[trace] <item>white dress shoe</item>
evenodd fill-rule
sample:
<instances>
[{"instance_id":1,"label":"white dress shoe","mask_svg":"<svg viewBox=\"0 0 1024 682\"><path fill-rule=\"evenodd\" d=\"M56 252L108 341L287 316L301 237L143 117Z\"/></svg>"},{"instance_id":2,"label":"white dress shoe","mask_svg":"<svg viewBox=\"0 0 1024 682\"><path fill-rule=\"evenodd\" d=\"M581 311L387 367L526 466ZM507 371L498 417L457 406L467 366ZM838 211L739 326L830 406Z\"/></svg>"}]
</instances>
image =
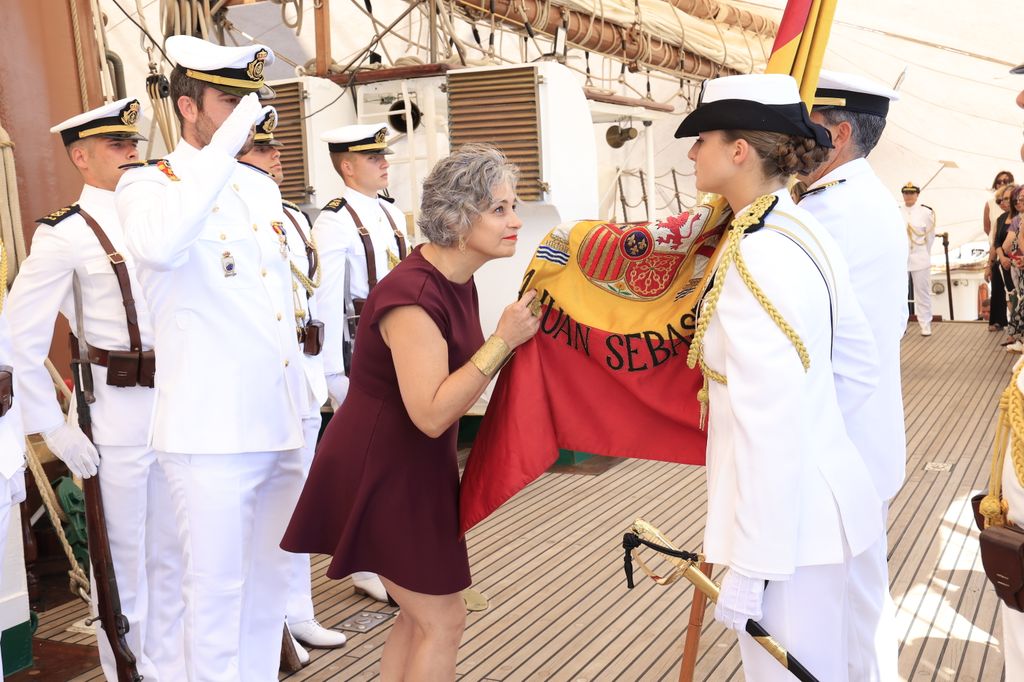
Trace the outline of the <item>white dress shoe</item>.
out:
<instances>
[{"instance_id":1,"label":"white dress shoe","mask_svg":"<svg viewBox=\"0 0 1024 682\"><path fill-rule=\"evenodd\" d=\"M1020 342L1016 342L1008 345L1005 348L1007 352L1024 352L1024 345Z\"/></svg>"},{"instance_id":2,"label":"white dress shoe","mask_svg":"<svg viewBox=\"0 0 1024 682\"><path fill-rule=\"evenodd\" d=\"M306 621L295 623L289 623L289 628L294 638L306 645L313 648L337 648L343 646L346 641L346 636L342 632L324 628L315 618ZM308 652L306 656L308 661Z\"/></svg>"},{"instance_id":3,"label":"white dress shoe","mask_svg":"<svg viewBox=\"0 0 1024 682\"><path fill-rule=\"evenodd\" d=\"M356 594L362 594L378 601L388 603L388 594L382 582L376 574L363 572L364 573L353 574L353 581Z\"/></svg>"},{"instance_id":4,"label":"white dress shoe","mask_svg":"<svg viewBox=\"0 0 1024 682\"><path fill-rule=\"evenodd\" d=\"M922 328L920 332L922 336L931 336L932 334L931 328Z\"/></svg>"}]
</instances>

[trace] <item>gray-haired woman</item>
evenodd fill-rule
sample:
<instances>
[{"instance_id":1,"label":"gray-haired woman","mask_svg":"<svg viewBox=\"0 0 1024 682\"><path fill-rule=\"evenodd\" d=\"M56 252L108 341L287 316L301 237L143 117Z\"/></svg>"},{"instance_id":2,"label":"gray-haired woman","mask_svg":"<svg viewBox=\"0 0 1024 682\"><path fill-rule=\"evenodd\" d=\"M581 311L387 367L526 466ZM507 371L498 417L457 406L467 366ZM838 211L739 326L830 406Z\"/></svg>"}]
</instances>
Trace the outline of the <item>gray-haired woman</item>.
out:
<instances>
[{"instance_id":1,"label":"gray-haired woman","mask_svg":"<svg viewBox=\"0 0 1024 682\"><path fill-rule=\"evenodd\" d=\"M348 397L324 434L305 487L281 546L288 551L333 554L327 576L338 579L359 570L376 572L401 608L384 648L381 670L383 680L454 679L457 650L465 623L465 609L460 593L471 583L466 546L458 531L457 421L476 400L512 350L535 335L539 325L529 306L536 293L531 291L506 308L493 334L485 342L480 325L473 273L487 261L513 255L521 222L515 213L517 171L499 151L484 144L463 147L436 165L424 182L419 226L430 242L416 249L373 289L364 308L357 335Z\"/></svg>"}]
</instances>

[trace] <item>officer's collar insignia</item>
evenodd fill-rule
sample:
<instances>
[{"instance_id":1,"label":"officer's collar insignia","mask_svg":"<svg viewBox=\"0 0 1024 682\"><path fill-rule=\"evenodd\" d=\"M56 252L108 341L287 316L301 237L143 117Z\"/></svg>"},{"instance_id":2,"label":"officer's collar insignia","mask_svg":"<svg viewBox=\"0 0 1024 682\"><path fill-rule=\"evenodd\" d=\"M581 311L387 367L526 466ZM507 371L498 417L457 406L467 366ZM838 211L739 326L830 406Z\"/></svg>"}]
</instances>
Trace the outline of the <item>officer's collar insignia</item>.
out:
<instances>
[{"instance_id":1,"label":"officer's collar insignia","mask_svg":"<svg viewBox=\"0 0 1024 682\"><path fill-rule=\"evenodd\" d=\"M243 161L239 161L239 165L245 166L261 174L271 178L273 177L272 175L263 169L255 165Z\"/></svg>"},{"instance_id":2,"label":"officer's collar insignia","mask_svg":"<svg viewBox=\"0 0 1024 682\"><path fill-rule=\"evenodd\" d=\"M800 199L823 192L830 188L846 182L846 179L838 179L810 189L801 193L800 195Z\"/></svg>"},{"instance_id":3,"label":"officer's collar insignia","mask_svg":"<svg viewBox=\"0 0 1024 682\"><path fill-rule=\"evenodd\" d=\"M750 234L759 230L764 227L766 218L778 203L779 199L777 195L771 194L760 196L754 201L749 208L732 221L732 225L733 229L741 229L746 234Z\"/></svg>"},{"instance_id":4,"label":"officer's collar insignia","mask_svg":"<svg viewBox=\"0 0 1024 682\"><path fill-rule=\"evenodd\" d=\"M76 203L71 205L61 208L37 220L36 223L45 224L53 227L66 218L79 212L81 207Z\"/></svg>"}]
</instances>

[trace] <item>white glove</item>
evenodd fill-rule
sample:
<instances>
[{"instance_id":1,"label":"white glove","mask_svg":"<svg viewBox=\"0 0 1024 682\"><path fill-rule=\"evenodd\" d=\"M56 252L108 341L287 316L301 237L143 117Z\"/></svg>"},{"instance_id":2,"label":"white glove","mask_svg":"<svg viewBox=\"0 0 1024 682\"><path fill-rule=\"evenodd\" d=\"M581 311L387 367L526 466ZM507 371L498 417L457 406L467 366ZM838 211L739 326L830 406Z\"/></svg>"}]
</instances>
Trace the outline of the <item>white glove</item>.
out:
<instances>
[{"instance_id":1,"label":"white glove","mask_svg":"<svg viewBox=\"0 0 1024 682\"><path fill-rule=\"evenodd\" d=\"M347 394L349 385L349 378L342 373L326 374L326 382L329 395L332 402L332 406L336 409L343 403Z\"/></svg>"},{"instance_id":2,"label":"white glove","mask_svg":"<svg viewBox=\"0 0 1024 682\"><path fill-rule=\"evenodd\" d=\"M720 591L715 610L715 619L727 627L739 631L744 631L748 619L756 621L760 620L762 616L762 603L765 584L764 579L749 577L730 567L722 582Z\"/></svg>"},{"instance_id":3,"label":"white glove","mask_svg":"<svg viewBox=\"0 0 1024 682\"><path fill-rule=\"evenodd\" d=\"M9 482L9 487L11 495L11 501L12 505L18 505L26 499L25 469L23 465L13 475Z\"/></svg>"},{"instance_id":4,"label":"white glove","mask_svg":"<svg viewBox=\"0 0 1024 682\"><path fill-rule=\"evenodd\" d=\"M255 92L242 97L231 114L224 121L214 134L208 146L219 150L233 157L236 156L246 142L253 127L262 117L262 107Z\"/></svg>"},{"instance_id":5,"label":"white glove","mask_svg":"<svg viewBox=\"0 0 1024 682\"><path fill-rule=\"evenodd\" d=\"M93 445L77 425L65 424L43 435L44 440L51 451L66 464L72 473L86 479L96 474L100 461L99 454Z\"/></svg>"}]
</instances>

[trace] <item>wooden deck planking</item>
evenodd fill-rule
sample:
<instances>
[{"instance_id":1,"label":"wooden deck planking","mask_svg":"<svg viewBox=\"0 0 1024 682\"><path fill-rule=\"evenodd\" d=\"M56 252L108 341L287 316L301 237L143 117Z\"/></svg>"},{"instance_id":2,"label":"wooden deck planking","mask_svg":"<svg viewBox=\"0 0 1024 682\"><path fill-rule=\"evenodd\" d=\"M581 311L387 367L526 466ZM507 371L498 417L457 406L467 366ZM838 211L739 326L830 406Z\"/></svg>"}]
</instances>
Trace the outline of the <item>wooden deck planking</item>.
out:
<instances>
[{"instance_id":1,"label":"wooden deck planking","mask_svg":"<svg viewBox=\"0 0 1024 682\"><path fill-rule=\"evenodd\" d=\"M459 680L676 680L693 587L682 581L665 588L652 584L636 569L637 589L627 591L622 570L621 536L634 516L647 517L683 548L697 549L705 520L703 469L631 459L597 476L547 473L469 534L469 547L475 583L492 601L489 610L469 615L458 664ZM989 334L980 323L935 324L933 337L921 338L912 324L903 344L903 374L908 446L908 478L891 507L889 549L892 588L901 619L900 672L906 680L1002 680L997 602L982 573L968 500L971 491L985 487L998 395L1007 382L1014 357L997 347L1001 334ZM334 651L312 651L312 664L287 680L377 680L380 654L389 627L383 626L367 634L350 633L347 646ZM393 610L353 593L351 580L326 580L327 557L315 556L312 563L314 597L320 621L330 627L360 610ZM707 611L695 679L743 680L735 638L715 622ZM62 631L85 614L84 605L71 603L42 615L39 636L61 640L91 638ZM924 472L928 461L953 461L951 472ZM82 682L98 679L95 671L75 679Z\"/></svg>"}]
</instances>

